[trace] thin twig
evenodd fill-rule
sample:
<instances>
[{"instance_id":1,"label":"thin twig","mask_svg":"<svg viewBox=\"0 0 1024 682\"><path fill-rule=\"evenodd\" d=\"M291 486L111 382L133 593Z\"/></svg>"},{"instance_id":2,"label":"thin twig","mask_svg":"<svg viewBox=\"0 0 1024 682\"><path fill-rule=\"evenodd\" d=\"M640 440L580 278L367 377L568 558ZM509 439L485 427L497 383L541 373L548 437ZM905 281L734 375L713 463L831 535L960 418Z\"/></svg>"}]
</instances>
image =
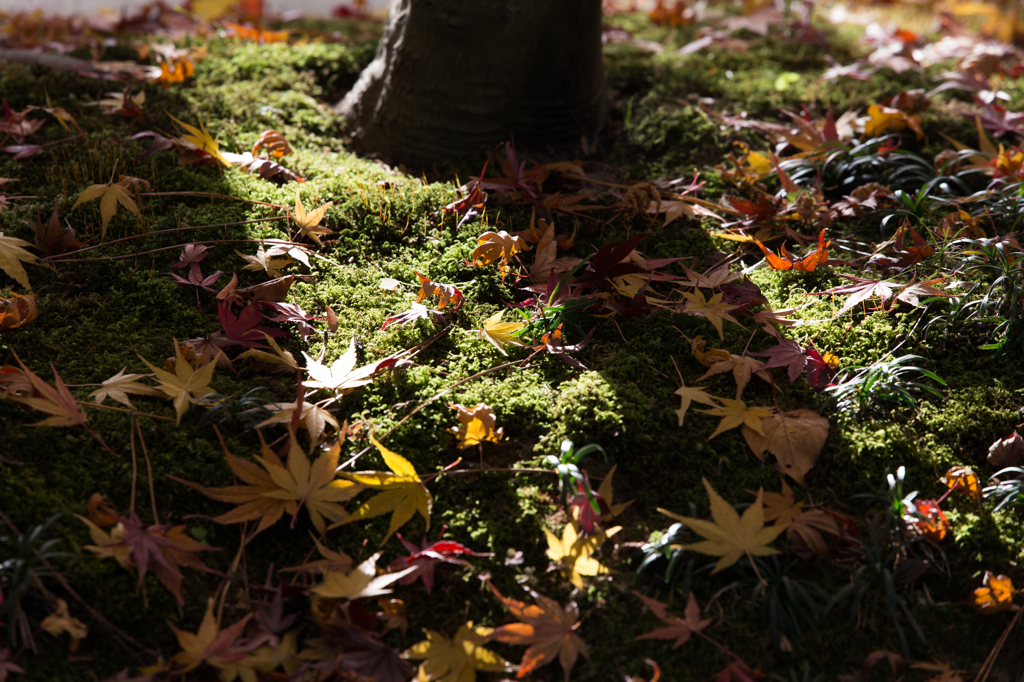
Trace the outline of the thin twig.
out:
<instances>
[{"instance_id":1,"label":"thin twig","mask_svg":"<svg viewBox=\"0 0 1024 682\"><path fill-rule=\"evenodd\" d=\"M192 196L202 198L218 198L235 200L254 204L276 208L290 208L290 206L271 203L237 197L232 195L228 195L216 193L202 192L178 191L180 192L152 192L140 193L139 196L153 196L157 197L164 196Z\"/></svg>"},{"instance_id":2,"label":"thin twig","mask_svg":"<svg viewBox=\"0 0 1024 682\"><path fill-rule=\"evenodd\" d=\"M153 473L150 459L148 455L148 450L140 427L136 421L136 426L140 442L141 443L147 467L151 500L152 511L153 513L154 525L160 524L155 499L155 490Z\"/></svg>"},{"instance_id":3,"label":"thin twig","mask_svg":"<svg viewBox=\"0 0 1024 682\"><path fill-rule=\"evenodd\" d=\"M141 412L134 410L81 401L76 401L77 404L84 407L96 408L122 412L164 421L174 422L175 420L170 418L154 414Z\"/></svg>"},{"instance_id":4,"label":"thin twig","mask_svg":"<svg viewBox=\"0 0 1024 682\"><path fill-rule=\"evenodd\" d=\"M276 216L229 223L180 227L136 234L82 248L69 253L36 259L40 262L53 262L75 260L71 256L94 249L112 245L118 243L156 235L188 231L210 228L219 228L283 220L286 216Z\"/></svg>"}]
</instances>

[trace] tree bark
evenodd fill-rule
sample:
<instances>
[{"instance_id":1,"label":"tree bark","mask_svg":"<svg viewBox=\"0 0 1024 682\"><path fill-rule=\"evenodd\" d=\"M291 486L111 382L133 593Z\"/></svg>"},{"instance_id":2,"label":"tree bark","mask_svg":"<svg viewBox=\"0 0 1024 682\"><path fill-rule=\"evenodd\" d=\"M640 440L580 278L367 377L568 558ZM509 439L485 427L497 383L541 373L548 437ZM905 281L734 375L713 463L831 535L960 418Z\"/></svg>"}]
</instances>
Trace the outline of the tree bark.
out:
<instances>
[{"instance_id":1,"label":"tree bark","mask_svg":"<svg viewBox=\"0 0 1024 682\"><path fill-rule=\"evenodd\" d=\"M374 61L363 71L355 86L335 108L346 117L356 150L407 164L422 165L470 154L513 137L521 147L570 144L597 131L606 111L601 50L601 0L393 0Z\"/></svg>"}]
</instances>

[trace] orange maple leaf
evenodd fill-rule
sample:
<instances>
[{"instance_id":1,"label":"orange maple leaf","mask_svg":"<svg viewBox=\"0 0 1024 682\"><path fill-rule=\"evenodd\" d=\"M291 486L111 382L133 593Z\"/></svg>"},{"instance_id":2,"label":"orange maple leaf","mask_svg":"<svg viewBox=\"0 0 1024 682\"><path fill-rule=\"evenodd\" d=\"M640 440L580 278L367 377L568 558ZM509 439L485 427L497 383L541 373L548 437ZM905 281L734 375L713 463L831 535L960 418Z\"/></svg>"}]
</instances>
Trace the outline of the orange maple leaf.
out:
<instances>
[{"instance_id":1,"label":"orange maple leaf","mask_svg":"<svg viewBox=\"0 0 1024 682\"><path fill-rule=\"evenodd\" d=\"M784 244L782 245L778 256L766 248L760 241L755 239L755 243L759 246L767 259L770 266L773 270L791 270L806 272L813 272L818 266L827 264L828 258L828 247L831 242L825 242L823 229L819 235L817 248L802 258L798 259L788 252Z\"/></svg>"}]
</instances>

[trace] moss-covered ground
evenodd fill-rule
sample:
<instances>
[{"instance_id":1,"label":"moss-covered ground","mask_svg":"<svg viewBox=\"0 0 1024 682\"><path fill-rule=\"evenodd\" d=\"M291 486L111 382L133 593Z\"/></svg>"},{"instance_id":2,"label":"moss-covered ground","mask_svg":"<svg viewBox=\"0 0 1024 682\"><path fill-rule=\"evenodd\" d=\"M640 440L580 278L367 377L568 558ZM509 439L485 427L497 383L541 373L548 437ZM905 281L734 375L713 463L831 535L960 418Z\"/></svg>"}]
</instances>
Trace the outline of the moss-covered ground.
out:
<instances>
[{"instance_id":1,"label":"moss-covered ground","mask_svg":"<svg viewBox=\"0 0 1024 682\"><path fill-rule=\"evenodd\" d=\"M616 521L623 528L598 556L616 575L591 580L573 595L586 617L579 629L592 654L573 669L573 679L611 680L648 673L651 657L669 680L708 680L729 659L700 637L677 649L662 641L633 641L659 624L629 591L636 588L681 614L691 587L714 621L705 632L756 668L784 679L831 680L856 672L870 651L904 649L885 607L854 609L844 600L782 651L772 643L749 561L709 576L707 556L683 552L694 572L665 583L666 560L637 577L641 544L657 539L671 523L657 509L704 517L709 511L702 476L731 504L749 503L758 489L780 490L780 473L753 456L737 428L708 440L719 420L692 409L678 427L677 367L689 387L704 373L684 335L739 354L773 345L752 323L725 324L723 340L703 317L665 311L601 324L578 358L590 371L574 369L545 354L464 383L404 421L413 408L466 377L531 354L510 346L508 359L476 335L484 320L523 296L513 277L467 263L481 233L527 229L530 211L506 202L458 229L442 208L459 197L454 176L407 175L347 152L344 123L329 110L373 56L374 31L320 26L336 38L269 44L214 37L181 42L209 49L185 84L132 86L145 91L144 119L107 115L92 105L112 84L34 65L10 64L0 67L0 93L13 111L51 103L72 113L85 135L22 161L0 155L0 176L17 179L4 189L18 198L0 216L2 234L33 241L26 221L48 216L54 205L91 250L49 268L26 264L41 315L23 328L0 331L0 364L24 364L52 384L54 369L80 401L117 371L148 372L139 356L160 367L179 342L219 329L213 294L171 281L180 247L194 240L210 247L202 272L224 271L216 291L236 272L242 287L266 281L265 273L241 270L260 238L289 239L285 222L246 222L283 215L299 190L307 207L333 201L323 224L333 231L308 267L294 261L285 272L300 275L287 298L318 318L306 342L288 324L283 349L337 359L355 337L361 365L418 345L453 325L405 367L345 396L330 408L339 422L370 427L423 475L439 472L461 456L472 471L477 450L459 451L449 429L457 423L449 403L490 405L506 438L482 449L488 466L538 468L567 439L604 448L581 464L597 482L615 464L615 501L636 500ZM174 655L179 645L168 623L194 632L223 577L185 569L182 608L150 573L141 592L132 573L87 551L86 502L100 491L123 513L135 487L136 509L145 521L187 523L192 537L221 550L202 554L211 569L228 572L239 545L239 528L210 520L230 508L168 478L174 476L210 486L232 485L232 474L202 407L192 407L179 424L137 416L152 467L153 499L142 459L133 478L131 413L87 407L88 424L118 456L112 456L83 428L32 427L45 416L0 399L0 535L25 532L59 513L48 535L62 541L57 568L80 597L142 646L123 645L49 577L41 582L91 628L76 651L68 653L67 636L36 635L36 650L11 649L30 680L97 680ZM995 470L984 462L989 445L1024 421L1024 364L1020 355L978 348L993 341L993 323L949 319L950 302L834 314L844 299L804 295L847 283L839 274L865 275L862 266L834 266L811 273L773 272L763 263L749 273L774 309L799 308L785 336L836 355L847 368L910 353L947 382L939 397L922 394L913 408L873 400L857 413L833 410L802 378L791 386L776 369L777 388L755 377L743 395L748 404L821 409L832 425L820 458L797 496L855 517L866 541L886 503L856 495L886 495L885 475L906 466L906 489L935 500L946 490L939 478L952 465L972 466L983 480ZM718 169L739 140L766 152L770 144L760 132L727 130L702 109L776 122L779 108L821 115L866 107L907 88L927 87L943 68L834 83L818 80L827 67L820 48L753 36L748 52L715 48L678 56L696 29L657 27L640 13L608 18L611 24L666 47L658 56L628 43L611 43L604 52L613 113L599 159L616 182L668 180L700 173L708 202L736 192ZM400 651L422 639L421 627L452 634L467 620L496 627L510 618L477 576L486 571L503 594L526 599L522 585L565 603L574 588L557 572L548 572L544 527L559 534L567 520L551 473L471 472L434 478L431 529L494 557L474 559L471 567L440 565L434 591L400 586L411 628L385 636ZM987 569L1024 584L1024 536L1020 512L954 494L943 503L952 528L921 577L895 587L921 626L924 642L907 630L911 658L944 661L975 674L1013 614L980 615L965 605ZM598 220L554 214L560 232L579 231L569 255L583 256L630 233L647 235L639 248L647 258L685 257L699 271L712 252L737 250L712 220L631 218L612 205ZM208 165L178 165L173 151L136 161L150 141L127 139L143 130L176 131L170 116L205 125L226 151L244 151L268 128L282 132L296 153L281 160L307 182L282 183ZM244 582L262 584L269 571L308 560L312 527L302 514L292 528L283 520L247 545L244 562L229 575L224 624L248 612ZM114 171L148 181L158 196L142 196L139 217L120 209L102 240L98 201L71 208L87 185L108 182ZM466 302L438 325L425 320L381 330L384 319L408 308L420 286L415 272L460 287ZM267 401L295 400L295 374L268 374L236 359L237 374L218 367L210 384L231 405L255 387ZM849 584L858 554L801 561L779 540L788 579L812 582L830 597ZM975 129L947 92L922 115L926 142L907 141L927 159L946 146L938 132L972 143ZM372 554L388 528L384 517L328 531L326 543L361 560ZM837 220L828 235L865 243L885 241L879 215ZM228 448L238 456L256 455L260 440L237 414L218 420ZM827 28L830 54L843 64L865 53L854 28ZM1014 680L1024 665L1018 630L1001 653L990 680ZM38 589L22 602L33 629L50 611ZM174 418L170 400L136 395L138 411ZM736 386L728 373L702 382L713 395L732 397ZM365 427L341 443L342 461L368 446ZM1024 105L1024 79L1003 81L1013 111ZM50 119L34 140L53 143L69 134ZM384 545L380 567L405 553L394 538ZM938 254L919 267L921 281L940 270ZM401 530L411 540L425 534L418 516ZM205 192L270 204L181 195L170 192ZM490 647L516 662L522 649L493 643ZM530 677L554 680L563 675L555 663ZM483 156L457 168L462 180L482 164ZM356 468L384 468L373 451ZM1012 228L996 215L987 236ZM337 330L327 332L326 306L337 314ZM883 663L863 679L890 679ZM785 71L798 75L784 90L775 85ZM286 434L277 424L263 430L268 441ZM395 292L380 289L383 277L403 283ZM934 673L907 669L905 679L925 679ZM989 287L993 278L963 274ZM25 293L5 277L0 285ZM762 257L748 250L748 267Z\"/></svg>"}]
</instances>

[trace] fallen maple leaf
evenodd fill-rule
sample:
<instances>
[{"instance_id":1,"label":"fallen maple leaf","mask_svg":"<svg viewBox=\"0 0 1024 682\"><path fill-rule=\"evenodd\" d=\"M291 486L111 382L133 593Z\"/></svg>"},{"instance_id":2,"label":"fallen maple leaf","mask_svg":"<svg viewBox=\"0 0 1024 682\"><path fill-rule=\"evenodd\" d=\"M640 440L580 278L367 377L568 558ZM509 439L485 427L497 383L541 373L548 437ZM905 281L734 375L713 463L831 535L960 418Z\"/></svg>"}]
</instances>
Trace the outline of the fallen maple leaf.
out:
<instances>
[{"instance_id":1,"label":"fallen maple leaf","mask_svg":"<svg viewBox=\"0 0 1024 682\"><path fill-rule=\"evenodd\" d=\"M55 201L53 210L49 221L44 223L37 211L37 220L33 221L29 220L25 221L26 225L32 228L35 234L35 244L45 258L69 252L83 245L75 240L76 232L70 227L61 227L58 210L59 202L59 196Z\"/></svg>"},{"instance_id":2,"label":"fallen maple leaf","mask_svg":"<svg viewBox=\"0 0 1024 682\"><path fill-rule=\"evenodd\" d=\"M537 593L531 592L536 602L533 606L505 597L488 581L488 585L514 617L522 622L497 627L491 636L493 640L504 643L529 647L524 653L516 677L521 679L538 668L550 663L557 656L564 672L564 679L568 682L570 673L580 654L589 660L589 651L586 644L575 631L580 626L578 605L571 601L564 608L553 600Z\"/></svg>"},{"instance_id":3,"label":"fallen maple leaf","mask_svg":"<svg viewBox=\"0 0 1024 682\"><path fill-rule=\"evenodd\" d=\"M404 570L379 576L376 575L376 562L382 553L378 552L346 573L334 571L326 571L322 583L311 588L311 592L322 598L342 599L351 600L378 596L391 593L387 587L416 569L408 568Z\"/></svg>"},{"instance_id":4,"label":"fallen maple leaf","mask_svg":"<svg viewBox=\"0 0 1024 682\"><path fill-rule=\"evenodd\" d=\"M744 401L720 398L724 406L699 411L707 415L724 417L715 430L709 437L709 440L723 432L740 426L745 425L757 432L762 433L761 423L764 418L771 416L770 412L764 408L753 406L748 407Z\"/></svg>"},{"instance_id":5,"label":"fallen maple leaf","mask_svg":"<svg viewBox=\"0 0 1024 682\"><path fill-rule=\"evenodd\" d=\"M264 334L265 338L270 345L273 352L269 353L265 351L254 348L245 351L239 355L237 359L247 359L273 366L279 371L299 370L297 362L291 352L283 350L270 335Z\"/></svg>"},{"instance_id":6,"label":"fallen maple leaf","mask_svg":"<svg viewBox=\"0 0 1024 682\"><path fill-rule=\"evenodd\" d=\"M421 282L421 287L417 296L416 303L420 303L426 298L432 295L437 295L439 299L437 306L439 310L443 310L449 303L454 303L452 310L458 310L461 306L465 298L461 291L454 285L438 283L432 281L428 278L417 272L415 273Z\"/></svg>"},{"instance_id":7,"label":"fallen maple leaf","mask_svg":"<svg viewBox=\"0 0 1024 682\"><path fill-rule=\"evenodd\" d=\"M139 355L140 359L151 369L160 383L160 390L167 396L173 399L177 417L176 422L180 424L181 419L190 404L209 393L213 392L209 386L216 363L210 362L197 370L185 359L180 346L175 339L174 344L176 355L176 362L174 368L174 373L155 367Z\"/></svg>"},{"instance_id":8,"label":"fallen maple leaf","mask_svg":"<svg viewBox=\"0 0 1024 682\"><path fill-rule=\"evenodd\" d=\"M713 325L720 335L720 339L724 339L723 326L723 320L727 320L742 327L737 320L731 316L730 312L735 306L722 301L724 293L720 292L707 299L701 291L697 290L692 292L681 292L682 296L688 300L685 304L677 307L677 312L685 313L704 317Z\"/></svg>"},{"instance_id":9,"label":"fallen maple leaf","mask_svg":"<svg viewBox=\"0 0 1024 682\"><path fill-rule=\"evenodd\" d=\"M144 89L134 96L131 92L130 87L126 87L122 92L105 92L107 98L92 102L84 103L85 106L98 106L102 109L104 114L118 114L131 117L143 115L142 106L145 102L146 97Z\"/></svg>"},{"instance_id":10,"label":"fallen maple leaf","mask_svg":"<svg viewBox=\"0 0 1024 682\"><path fill-rule=\"evenodd\" d=\"M515 667L501 656L485 648L481 644L494 632L493 628L474 626L472 621L467 621L457 632L454 637L450 639L441 633L424 628L427 639L414 645L403 653L403 657L416 660L427 659L420 665L417 680L424 682L476 682L476 671L493 672L509 672Z\"/></svg>"},{"instance_id":11,"label":"fallen maple leaf","mask_svg":"<svg viewBox=\"0 0 1024 682\"><path fill-rule=\"evenodd\" d=\"M681 397L681 404L679 409L675 411L678 418L678 426L682 426L685 415L693 401L710 406L717 406L718 402L717 398L708 394L700 387L687 387L683 382L681 387L674 392Z\"/></svg>"},{"instance_id":12,"label":"fallen maple leaf","mask_svg":"<svg viewBox=\"0 0 1024 682\"><path fill-rule=\"evenodd\" d=\"M22 248L24 246L32 246L28 241L11 237L5 237L4 233L0 230L0 269L26 289L31 289L27 275L21 262L36 263L36 256Z\"/></svg>"},{"instance_id":13,"label":"fallen maple leaf","mask_svg":"<svg viewBox=\"0 0 1024 682\"><path fill-rule=\"evenodd\" d=\"M311 444L319 443L329 423L336 431L341 432L341 427L333 415L323 407L307 401L302 401L299 422L306 431L309 436ZM261 406L265 409L274 412L273 416L257 424L255 428L261 428L270 424L291 422L296 408L296 401L272 403Z\"/></svg>"},{"instance_id":14,"label":"fallen maple leaf","mask_svg":"<svg viewBox=\"0 0 1024 682\"><path fill-rule=\"evenodd\" d=\"M400 528L418 512L425 520L426 528L429 529L433 498L419 477L415 469L407 459L385 448L370 434L370 440L377 448L391 472L367 471L351 473L340 472L340 476L366 487L382 491L346 518L332 526L333 527L385 514L392 513L388 531L381 543L383 545L391 535Z\"/></svg>"},{"instance_id":15,"label":"fallen maple leaf","mask_svg":"<svg viewBox=\"0 0 1024 682\"><path fill-rule=\"evenodd\" d=\"M776 345L763 351L750 353L752 355L763 356L771 359L760 369L765 370L778 367L785 367L791 384L799 377L807 363L807 358L803 348L795 341L786 339L781 341Z\"/></svg>"},{"instance_id":16,"label":"fallen maple leaf","mask_svg":"<svg viewBox=\"0 0 1024 682\"><path fill-rule=\"evenodd\" d=\"M81 193L72 207L72 211L84 202L99 198L101 215L101 239L105 239L106 232L110 221L117 212L119 203L136 216L141 216L140 210L132 198L128 189L121 182L115 184L112 180L105 184L95 184L88 187Z\"/></svg>"},{"instance_id":17,"label":"fallen maple leaf","mask_svg":"<svg viewBox=\"0 0 1024 682\"><path fill-rule=\"evenodd\" d=\"M673 650L686 643L694 632L700 632L711 623L712 619L700 619L700 607L693 592L689 593L685 619L669 614L666 608L666 604L645 596L636 590L632 590L633 594L644 602L654 615L668 626L634 637L634 641L653 639L675 640Z\"/></svg>"},{"instance_id":18,"label":"fallen maple leaf","mask_svg":"<svg viewBox=\"0 0 1024 682\"><path fill-rule=\"evenodd\" d=\"M836 370L839 364L839 358L827 351L823 355L813 348L808 348L807 353L807 381L816 391L821 392L831 384L836 375Z\"/></svg>"},{"instance_id":19,"label":"fallen maple leaf","mask_svg":"<svg viewBox=\"0 0 1024 682\"><path fill-rule=\"evenodd\" d=\"M770 376L761 370L766 364L753 358L735 355L730 353L723 359L712 363L706 372L697 381L703 380L711 376L732 371L736 385L736 400L740 400L741 396L753 373L765 380L771 382Z\"/></svg>"},{"instance_id":20,"label":"fallen maple leaf","mask_svg":"<svg viewBox=\"0 0 1024 682\"><path fill-rule=\"evenodd\" d=\"M231 472L245 484L219 488L210 488L173 476L169 478L194 488L212 499L238 505L235 509L212 519L217 523L226 524L240 523L259 519L259 523L249 539L276 523L286 513L290 514L292 527L301 508L305 508L315 528L322 533L326 530L325 517L333 523L347 516L341 504L356 496L363 488L347 480L336 480L336 471L340 454L340 445L336 444L312 463L300 447L293 431L289 428L289 450L286 465L261 438L261 454L256 457L258 465L230 454L222 438L221 443Z\"/></svg>"},{"instance_id":21,"label":"fallen maple leaf","mask_svg":"<svg viewBox=\"0 0 1024 682\"><path fill-rule=\"evenodd\" d=\"M706 540L694 544L682 545L682 548L713 556L721 556L712 573L716 573L734 564L743 556L766 556L780 553L769 545L789 524L777 523L771 526L764 526L763 490L759 491L756 499L741 517L711 486L706 478L701 478L710 500L713 522L684 516L659 508L659 512L685 524Z\"/></svg>"},{"instance_id":22,"label":"fallen maple leaf","mask_svg":"<svg viewBox=\"0 0 1024 682\"><path fill-rule=\"evenodd\" d=\"M265 271L270 277L275 278L280 277L281 273L280 269L291 262L289 258L273 258L275 251L278 247L274 247L268 252L265 248L263 243L261 242L255 255L250 255L244 254L237 250L234 252L247 261L247 265L243 267L243 270L257 271Z\"/></svg>"},{"instance_id":23,"label":"fallen maple leaf","mask_svg":"<svg viewBox=\"0 0 1024 682\"><path fill-rule=\"evenodd\" d=\"M15 356L25 377L31 385L32 395L8 395L10 399L36 410L48 413L52 416L28 426L64 426L83 425L87 419L85 412L81 409L61 378L55 367L51 364L55 380L55 387L51 387L40 377L27 368L15 352Z\"/></svg>"},{"instance_id":24,"label":"fallen maple leaf","mask_svg":"<svg viewBox=\"0 0 1024 682\"><path fill-rule=\"evenodd\" d=\"M302 234L308 237L319 246L323 246L319 235L329 234L334 231L319 225L325 216L329 208L334 204L330 201L318 207L307 213L301 199L300 193L297 188L295 204L292 214L293 219Z\"/></svg>"},{"instance_id":25,"label":"fallen maple leaf","mask_svg":"<svg viewBox=\"0 0 1024 682\"><path fill-rule=\"evenodd\" d=\"M303 352L306 362L306 370L312 382L308 380L302 383L306 388L330 390L340 397L350 393L359 387L371 383L375 375L380 368L393 361L393 357L371 363L356 369L357 353L354 336L346 352L329 367L324 366L317 360Z\"/></svg>"},{"instance_id":26,"label":"fallen maple leaf","mask_svg":"<svg viewBox=\"0 0 1024 682\"><path fill-rule=\"evenodd\" d=\"M401 326L420 319L432 319L436 322L444 318L444 313L438 310L433 310L419 303L411 303L410 309L387 318L381 328L382 331L392 324L396 324Z\"/></svg>"},{"instance_id":27,"label":"fallen maple leaf","mask_svg":"<svg viewBox=\"0 0 1024 682\"><path fill-rule=\"evenodd\" d=\"M221 630L219 624L214 616L214 600L211 596L208 600L207 609L198 630L194 633L181 630L168 621L169 626L174 632L182 649L170 659L181 667L180 672L184 673L195 669L205 663L222 671L237 670L236 664L246 656L246 651L236 647L236 643L252 614L247 615L226 629Z\"/></svg>"},{"instance_id":28,"label":"fallen maple leaf","mask_svg":"<svg viewBox=\"0 0 1024 682\"><path fill-rule=\"evenodd\" d=\"M219 151L219 142L213 138L202 123L197 127L191 125L183 122L176 118L172 114L167 114L184 132L180 139L191 145L196 149L208 155L226 167L231 165L226 161ZM191 66L191 62L187 63Z\"/></svg>"},{"instance_id":29,"label":"fallen maple leaf","mask_svg":"<svg viewBox=\"0 0 1024 682\"><path fill-rule=\"evenodd\" d=\"M772 270L791 270L806 272L813 272L820 265L826 264L828 260L828 247L831 242L824 242L824 229L819 234L817 249L798 260L788 252L784 244L780 248L778 257L770 251L756 238L755 242L763 252Z\"/></svg>"},{"instance_id":30,"label":"fallen maple leaf","mask_svg":"<svg viewBox=\"0 0 1024 682\"><path fill-rule=\"evenodd\" d=\"M13 329L21 327L35 320L38 316L39 312L34 294L22 295L13 292L11 298L0 297L0 330Z\"/></svg>"},{"instance_id":31,"label":"fallen maple leaf","mask_svg":"<svg viewBox=\"0 0 1024 682\"><path fill-rule=\"evenodd\" d=\"M108 379L103 381L100 388L93 392L88 396L94 399L97 404L102 404L108 397L130 408L135 409L127 395L129 393L141 395L161 395L161 391L145 384L140 383L135 380L153 375L145 374L124 374L126 368L122 368L118 373Z\"/></svg>"},{"instance_id":32,"label":"fallen maple leaf","mask_svg":"<svg viewBox=\"0 0 1024 682\"><path fill-rule=\"evenodd\" d=\"M491 408L483 403L479 403L471 409L459 404L449 404L451 408L457 410L457 418L462 426L452 427L448 430L455 434L458 440L458 448L463 449L485 442L499 443L503 435L503 429L499 428L495 430L496 420Z\"/></svg>"},{"instance_id":33,"label":"fallen maple leaf","mask_svg":"<svg viewBox=\"0 0 1024 682\"><path fill-rule=\"evenodd\" d=\"M493 553L477 553L457 542L439 538L430 544L424 536L421 547L417 547L397 533L397 537L410 554L395 560L389 565L389 569L394 570L415 569L402 576L400 584L409 585L421 578L428 594L432 592L436 563L444 563L465 566L471 565L458 556L491 557Z\"/></svg>"},{"instance_id":34,"label":"fallen maple leaf","mask_svg":"<svg viewBox=\"0 0 1024 682\"><path fill-rule=\"evenodd\" d=\"M582 576L594 576L605 575L615 572L595 560L592 555L608 538L619 531L622 527L617 527L583 538L579 537L572 523L568 523L564 529L560 539L545 527L544 530L548 544L547 556L556 563L574 586L580 589L584 587Z\"/></svg>"},{"instance_id":35,"label":"fallen maple leaf","mask_svg":"<svg viewBox=\"0 0 1024 682\"><path fill-rule=\"evenodd\" d=\"M841 531L835 517L828 510L810 509L803 509L804 503L796 500L795 495L787 483L783 479L780 493L764 492L764 521L787 524L786 532L792 552L804 558L810 558L813 554L822 557L828 556L829 550L822 533L840 536Z\"/></svg>"},{"instance_id":36,"label":"fallen maple leaf","mask_svg":"<svg viewBox=\"0 0 1024 682\"><path fill-rule=\"evenodd\" d=\"M761 429L760 433L745 424L742 430L743 436L755 456L764 461L765 452L770 452L776 456L776 467L780 472L789 476L801 485L805 485L804 477L817 461L828 435L830 422L815 411L801 408L790 412L782 412L772 407L769 416L760 422Z\"/></svg>"},{"instance_id":37,"label":"fallen maple leaf","mask_svg":"<svg viewBox=\"0 0 1024 682\"><path fill-rule=\"evenodd\" d=\"M504 348L505 343L520 346L528 345L513 334L525 326L524 322L501 322L504 311L499 311L486 319L482 329L478 330L477 339L485 340L494 345L504 356L508 355Z\"/></svg>"}]
</instances>

